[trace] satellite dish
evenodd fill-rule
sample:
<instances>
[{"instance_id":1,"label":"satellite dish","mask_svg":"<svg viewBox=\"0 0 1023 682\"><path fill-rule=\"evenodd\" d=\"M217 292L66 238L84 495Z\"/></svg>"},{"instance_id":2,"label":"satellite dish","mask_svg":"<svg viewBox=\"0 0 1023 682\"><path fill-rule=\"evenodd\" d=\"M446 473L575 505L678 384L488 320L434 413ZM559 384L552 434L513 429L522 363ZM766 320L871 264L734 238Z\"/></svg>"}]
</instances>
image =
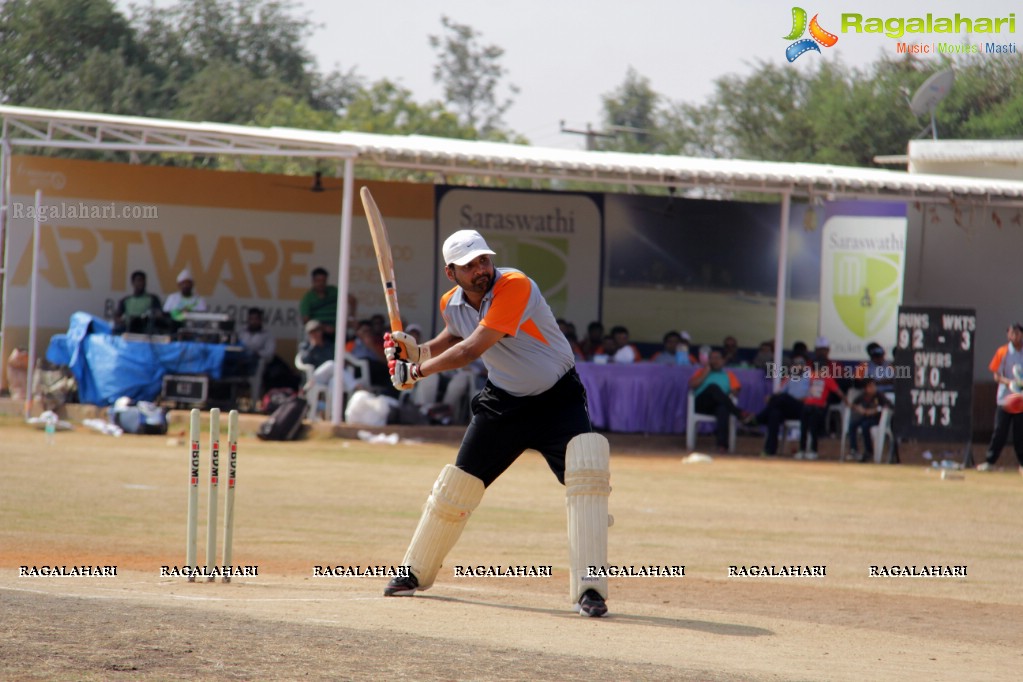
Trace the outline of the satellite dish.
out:
<instances>
[{"instance_id":1,"label":"satellite dish","mask_svg":"<svg viewBox=\"0 0 1023 682\"><path fill-rule=\"evenodd\" d=\"M953 70L948 69L936 73L929 77L917 90L910 101L910 110L917 116L929 115L931 120L929 126L922 131L920 135L925 134L929 129L932 134L933 139L937 140L937 132L934 112L939 103L948 95L951 90L955 76Z\"/></svg>"},{"instance_id":2,"label":"satellite dish","mask_svg":"<svg viewBox=\"0 0 1023 682\"><path fill-rule=\"evenodd\" d=\"M954 72L949 69L934 74L927 79L918 89L912 98L910 104L911 110L917 117L930 114L949 93L954 81Z\"/></svg>"}]
</instances>

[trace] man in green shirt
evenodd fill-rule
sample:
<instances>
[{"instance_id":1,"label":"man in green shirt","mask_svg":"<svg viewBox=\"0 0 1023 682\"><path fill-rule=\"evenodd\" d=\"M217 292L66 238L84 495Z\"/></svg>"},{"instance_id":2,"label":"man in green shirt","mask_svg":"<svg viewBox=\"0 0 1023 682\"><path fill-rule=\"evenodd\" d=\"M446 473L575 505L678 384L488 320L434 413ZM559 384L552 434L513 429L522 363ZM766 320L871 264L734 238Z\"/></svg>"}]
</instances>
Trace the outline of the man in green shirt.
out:
<instances>
[{"instance_id":1,"label":"man in green shirt","mask_svg":"<svg viewBox=\"0 0 1023 682\"><path fill-rule=\"evenodd\" d=\"M328 276L327 270L321 267L317 267L311 272L312 288L304 294L300 301L299 308L303 325L314 319L321 323L325 336L333 339L336 329L336 315L338 290L336 286L327 284Z\"/></svg>"},{"instance_id":2,"label":"man in green shirt","mask_svg":"<svg viewBox=\"0 0 1023 682\"><path fill-rule=\"evenodd\" d=\"M163 315L159 297L146 291L147 278L145 273L141 271L134 271L131 276L133 290L132 294L121 299L114 314L114 334L123 333L128 329L132 319L147 319L151 321L145 326L149 327L152 321L161 319Z\"/></svg>"}]
</instances>

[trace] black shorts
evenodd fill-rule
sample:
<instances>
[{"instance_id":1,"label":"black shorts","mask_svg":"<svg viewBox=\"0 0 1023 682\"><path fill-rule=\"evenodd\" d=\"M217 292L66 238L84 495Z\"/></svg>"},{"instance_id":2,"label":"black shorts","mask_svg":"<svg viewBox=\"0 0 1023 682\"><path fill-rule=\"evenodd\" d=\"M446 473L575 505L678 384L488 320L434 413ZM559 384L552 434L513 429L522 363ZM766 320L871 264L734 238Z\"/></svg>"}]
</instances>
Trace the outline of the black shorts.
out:
<instances>
[{"instance_id":1,"label":"black shorts","mask_svg":"<svg viewBox=\"0 0 1023 682\"><path fill-rule=\"evenodd\" d=\"M544 393L534 396L514 396L488 382L482 391L472 399L472 418L460 447L455 464L459 468L481 479L487 487L526 450L531 448L540 452L560 482L564 484L565 454L568 442L577 435L592 431L587 406L585 390L574 367Z\"/></svg>"}]
</instances>

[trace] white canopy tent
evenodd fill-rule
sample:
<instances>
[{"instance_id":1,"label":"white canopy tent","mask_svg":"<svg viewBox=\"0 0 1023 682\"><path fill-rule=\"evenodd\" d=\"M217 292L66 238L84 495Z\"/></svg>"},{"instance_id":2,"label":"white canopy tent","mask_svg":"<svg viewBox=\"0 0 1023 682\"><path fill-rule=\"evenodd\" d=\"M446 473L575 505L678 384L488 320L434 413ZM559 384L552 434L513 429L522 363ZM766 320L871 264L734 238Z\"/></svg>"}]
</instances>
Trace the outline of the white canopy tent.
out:
<instances>
[{"instance_id":1,"label":"white canopy tent","mask_svg":"<svg viewBox=\"0 0 1023 682\"><path fill-rule=\"evenodd\" d=\"M348 269L355 161L384 167L433 172L446 175L524 178L540 181L573 181L622 185L755 192L780 195L780 244L778 265L775 339L783 339L788 261L788 223L792 198L864 199L934 203L980 204L992 207L1023 207L1023 182L908 173L896 171L811 164L714 159L572 150L417 136L397 136L342 131L333 132L273 127L269 128L0 106L0 252L6 252L6 235L10 198L10 162L13 149L80 149L135 153L169 153L328 158L344 164L340 228L338 320L347 319ZM333 423L341 423L342 362L337 363L334 385ZM0 301L6 318L6 274L0 270ZM337 335L336 357L344 359L343 335ZM4 319L0 318L0 358L4 352ZM775 361L781 363L781 343L775 347Z\"/></svg>"}]
</instances>

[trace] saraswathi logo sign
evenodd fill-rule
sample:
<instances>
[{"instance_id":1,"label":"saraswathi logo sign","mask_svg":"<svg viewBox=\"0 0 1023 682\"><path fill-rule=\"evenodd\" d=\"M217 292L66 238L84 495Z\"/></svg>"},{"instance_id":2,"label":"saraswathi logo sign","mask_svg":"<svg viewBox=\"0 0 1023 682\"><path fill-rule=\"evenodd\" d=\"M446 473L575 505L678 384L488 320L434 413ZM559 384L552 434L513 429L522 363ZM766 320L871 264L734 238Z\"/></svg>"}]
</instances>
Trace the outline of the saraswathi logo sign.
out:
<instances>
[{"instance_id":1,"label":"saraswathi logo sign","mask_svg":"<svg viewBox=\"0 0 1023 682\"><path fill-rule=\"evenodd\" d=\"M821 304L821 332L831 340L831 356L835 359L865 359L865 345L873 340L890 349L896 338L896 312L902 301L906 232L906 218L835 216L824 224L822 239Z\"/></svg>"},{"instance_id":2,"label":"saraswathi logo sign","mask_svg":"<svg viewBox=\"0 0 1023 682\"><path fill-rule=\"evenodd\" d=\"M440 241L456 229L475 229L481 233L495 252L494 264L520 269L537 282L555 315L574 322L578 327L600 317L598 288L600 280L602 215L596 196L585 194L454 188L441 188L436 210ZM446 291L451 285L441 270L437 274L440 291Z\"/></svg>"}]
</instances>

